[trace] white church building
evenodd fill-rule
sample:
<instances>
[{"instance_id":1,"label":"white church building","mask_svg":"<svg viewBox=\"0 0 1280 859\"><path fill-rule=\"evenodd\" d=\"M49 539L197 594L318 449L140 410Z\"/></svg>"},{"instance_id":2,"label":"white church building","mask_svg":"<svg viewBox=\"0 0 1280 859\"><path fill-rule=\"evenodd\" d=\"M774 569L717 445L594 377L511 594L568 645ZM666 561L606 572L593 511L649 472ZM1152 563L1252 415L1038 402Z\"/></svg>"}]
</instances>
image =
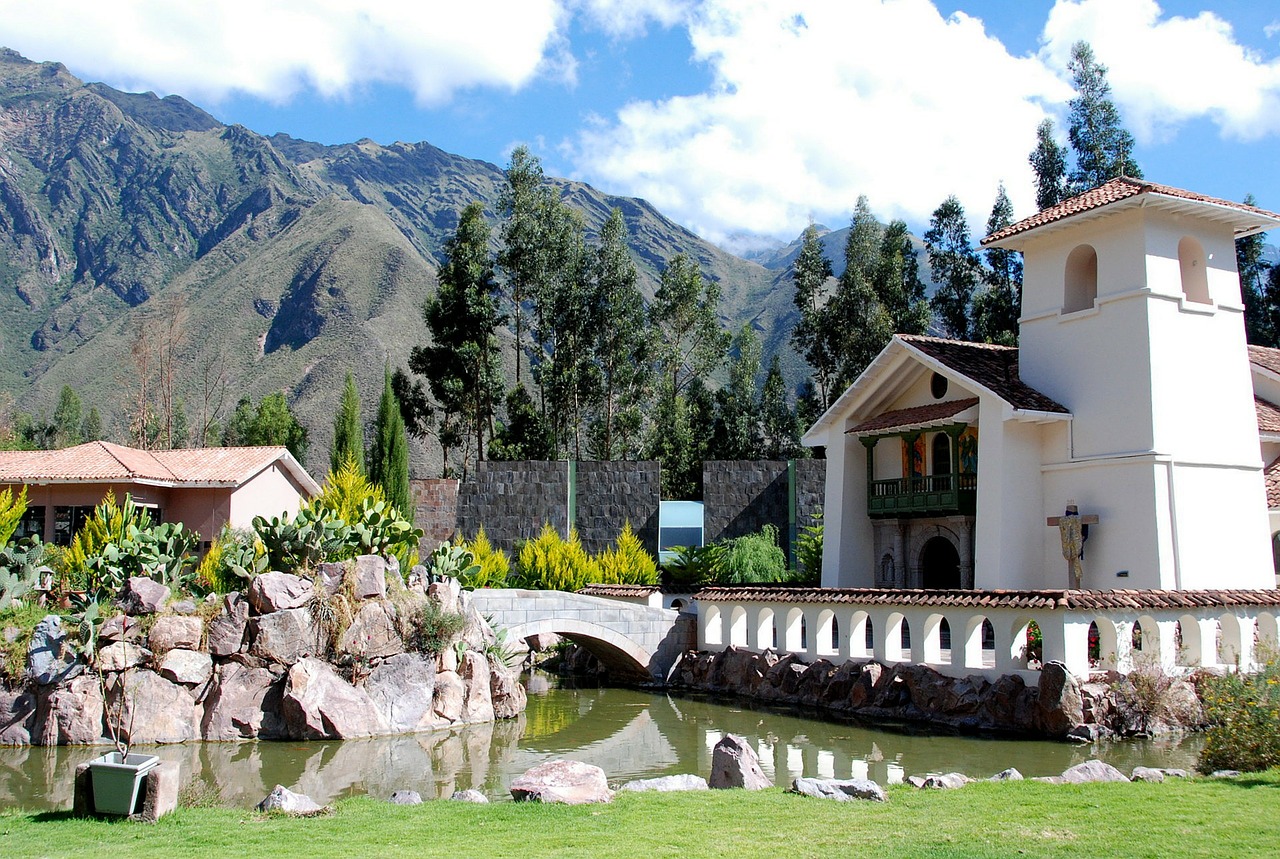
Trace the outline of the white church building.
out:
<instances>
[{"instance_id":1,"label":"white church building","mask_svg":"<svg viewBox=\"0 0 1280 859\"><path fill-rule=\"evenodd\" d=\"M1079 675L1106 664L1127 671L1136 650L1149 651L1167 667L1248 664L1260 642L1276 643L1280 599L1270 546L1272 533L1280 530L1280 351L1247 347L1235 240L1280 226L1276 213L1122 176L984 238L982 245L1023 252L1025 272L1017 348L898 334L804 436L804 444L826 448L822 588L740 591L717 589L701 592L700 647L775 647L813 657L839 656L922 662L950 674L1018 672L1033 668L1028 630L1043 633L1043 660L1058 659Z\"/></svg>"}]
</instances>

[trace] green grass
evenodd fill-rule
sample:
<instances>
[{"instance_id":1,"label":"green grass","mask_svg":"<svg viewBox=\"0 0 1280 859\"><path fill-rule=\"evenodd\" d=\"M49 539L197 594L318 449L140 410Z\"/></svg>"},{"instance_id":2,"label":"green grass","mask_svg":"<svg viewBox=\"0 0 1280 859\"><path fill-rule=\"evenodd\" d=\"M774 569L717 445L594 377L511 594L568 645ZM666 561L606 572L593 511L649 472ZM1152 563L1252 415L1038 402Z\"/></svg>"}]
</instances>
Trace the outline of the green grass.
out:
<instances>
[{"instance_id":1,"label":"green grass","mask_svg":"<svg viewBox=\"0 0 1280 859\"><path fill-rule=\"evenodd\" d=\"M919 791L906 787L889 788L889 803L838 803L786 794L778 789L760 792L723 791L695 794L621 794L609 805L571 807L505 803L484 806L438 801L407 808L364 797L341 801L331 815L303 820L225 809L182 809L153 825L74 818L67 813L0 812L0 855L7 857L128 855L135 857L293 856L532 857L734 857L943 856L947 857L1064 856L1280 856L1280 770L1233 779L1063 786L1034 783L976 783L954 791Z\"/></svg>"}]
</instances>

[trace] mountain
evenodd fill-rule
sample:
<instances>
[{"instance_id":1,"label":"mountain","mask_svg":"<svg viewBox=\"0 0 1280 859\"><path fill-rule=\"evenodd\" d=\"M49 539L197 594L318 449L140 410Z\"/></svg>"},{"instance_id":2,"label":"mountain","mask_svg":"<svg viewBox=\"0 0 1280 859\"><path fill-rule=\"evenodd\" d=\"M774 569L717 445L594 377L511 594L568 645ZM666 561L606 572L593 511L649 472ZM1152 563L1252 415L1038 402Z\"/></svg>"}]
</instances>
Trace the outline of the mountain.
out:
<instances>
[{"instance_id":1,"label":"mountain","mask_svg":"<svg viewBox=\"0 0 1280 859\"><path fill-rule=\"evenodd\" d=\"M71 383L119 434L146 368L165 367L193 423L220 403L224 420L238 397L284 390L311 435L311 468L322 472L344 375L355 372L367 418L374 412L384 364L403 366L411 348L427 339L420 308L435 288L436 264L465 204L479 199L492 218L503 170L420 143L383 146L368 140L331 146L224 125L186 99L124 92L78 80L59 63L36 63L0 48L0 389L26 410L51 412L62 385ZM785 271L733 256L671 221L643 200L608 195L582 183L553 179L594 235L614 206L624 213L643 291L651 298L664 263L677 252L689 253L722 287L721 321L729 331L750 322L765 340L766 357L780 350L792 379L800 379L800 363L785 346L796 317ZM416 449L415 472L435 473L437 451Z\"/></svg>"}]
</instances>

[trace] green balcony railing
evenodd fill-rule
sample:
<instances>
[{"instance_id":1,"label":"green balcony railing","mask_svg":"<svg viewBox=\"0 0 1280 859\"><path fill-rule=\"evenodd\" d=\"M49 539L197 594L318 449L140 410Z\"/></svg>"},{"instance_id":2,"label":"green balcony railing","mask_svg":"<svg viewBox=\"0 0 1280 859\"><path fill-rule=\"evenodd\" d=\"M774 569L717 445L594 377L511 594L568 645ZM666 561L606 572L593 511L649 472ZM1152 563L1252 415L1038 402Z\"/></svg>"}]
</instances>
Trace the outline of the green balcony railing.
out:
<instances>
[{"instance_id":1,"label":"green balcony railing","mask_svg":"<svg viewBox=\"0 0 1280 859\"><path fill-rule=\"evenodd\" d=\"M868 494L868 513L874 517L961 514L972 515L975 509L977 474L953 474L955 473L869 481Z\"/></svg>"}]
</instances>

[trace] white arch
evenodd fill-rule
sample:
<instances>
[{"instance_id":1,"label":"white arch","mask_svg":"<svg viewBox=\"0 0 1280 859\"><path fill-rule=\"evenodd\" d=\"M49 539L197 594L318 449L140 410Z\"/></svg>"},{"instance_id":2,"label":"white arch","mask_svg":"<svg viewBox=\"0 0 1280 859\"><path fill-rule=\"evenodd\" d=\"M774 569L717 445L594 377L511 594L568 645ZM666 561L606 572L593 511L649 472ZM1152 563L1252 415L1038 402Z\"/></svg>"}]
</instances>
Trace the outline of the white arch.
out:
<instances>
[{"instance_id":1,"label":"white arch","mask_svg":"<svg viewBox=\"0 0 1280 859\"><path fill-rule=\"evenodd\" d=\"M757 650L762 652L767 649L777 649L777 628L774 609L766 607L760 610L757 616L757 625L755 646Z\"/></svg>"},{"instance_id":2,"label":"white arch","mask_svg":"<svg viewBox=\"0 0 1280 859\"><path fill-rule=\"evenodd\" d=\"M602 625L570 618L548 618L508 627L508 639L520 641L534 635L554 633L570 639L592 652L605 664L639 671L649 677L652 654L628 637Z\"/></svg>"},{"instance_id":3,"label":"white arch","mask_svg":"<svg viewBox=\"0 0 1280 859\"><path fill-rule=\"evenodd\" d=\"M729 643L733 646L744 647L748 646L746 611L741 605L733 607L730 617Z\"/></svg>"}]
</instances>

